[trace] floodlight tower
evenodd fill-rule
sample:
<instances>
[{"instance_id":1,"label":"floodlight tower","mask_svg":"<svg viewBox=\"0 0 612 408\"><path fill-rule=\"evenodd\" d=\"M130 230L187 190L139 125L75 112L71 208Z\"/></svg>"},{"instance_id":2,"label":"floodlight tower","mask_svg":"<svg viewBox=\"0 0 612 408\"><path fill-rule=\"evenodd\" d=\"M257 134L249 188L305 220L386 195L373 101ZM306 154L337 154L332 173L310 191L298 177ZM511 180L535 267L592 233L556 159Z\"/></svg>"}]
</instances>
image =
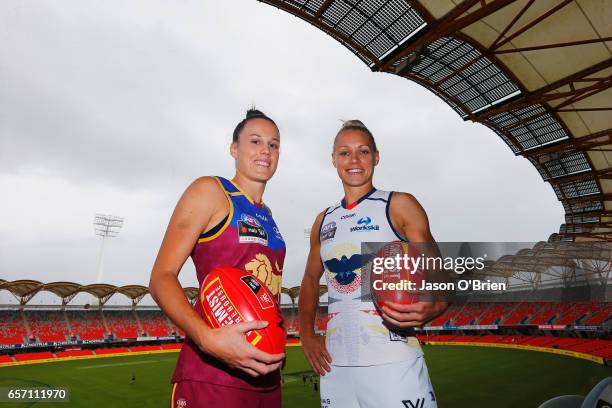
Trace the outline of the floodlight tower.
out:
<instances>
[{"instance_id":1,"label":"floodlight tower","mask_svg":"<svg viewBox=\"0 0 612 408\"><path fill-rule=\"evenodd\" d=\"M95 234L101 236L102 240L100 249L97 276L97 283L102 283L103 269L103 260L104 246L106 238L116 237L119 233L123 225L124 219L125 218L116 216L100 214L96 214L93 223Z\"/></svg>"}]
</instances>

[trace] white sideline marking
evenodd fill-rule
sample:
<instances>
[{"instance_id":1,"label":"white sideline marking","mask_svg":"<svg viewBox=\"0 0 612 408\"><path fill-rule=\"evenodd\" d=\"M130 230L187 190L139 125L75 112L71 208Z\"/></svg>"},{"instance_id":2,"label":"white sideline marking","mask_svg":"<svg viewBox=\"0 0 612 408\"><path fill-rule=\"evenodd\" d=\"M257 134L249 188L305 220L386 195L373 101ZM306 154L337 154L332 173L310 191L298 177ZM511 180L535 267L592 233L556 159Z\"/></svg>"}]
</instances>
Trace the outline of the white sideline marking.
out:
<instances>
[{"instance_id":1,"label":"white sideline marking","mask_svg":"<svg viewBox=\"0 0 612 408\"><path fill-rule=\"evenodd\" d=\"M85 369L100 368L104 367L123 366L131 365L144 364L155 363L161 361L156 359L157 360L148 360L132 362L125 362L113 363L103 364L93 365L81 367L77 367L77 369Z\"/></svg>"}]
</instances>

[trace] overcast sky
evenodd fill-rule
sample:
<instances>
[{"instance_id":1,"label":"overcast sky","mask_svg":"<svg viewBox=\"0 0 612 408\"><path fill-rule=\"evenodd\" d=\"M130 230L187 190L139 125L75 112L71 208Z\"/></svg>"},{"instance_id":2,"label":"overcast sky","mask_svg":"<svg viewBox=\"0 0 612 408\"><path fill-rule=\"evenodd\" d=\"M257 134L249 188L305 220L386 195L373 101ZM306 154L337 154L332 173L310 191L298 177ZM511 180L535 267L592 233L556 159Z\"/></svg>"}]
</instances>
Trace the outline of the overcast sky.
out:
<instances>
[{"instance_id":1,"label":"overcast sky","mask_svg":"<svg viewBox=\"0 0 612 408\"><path fill-rule=\"evenodd\" d=\"M318 212L342 197L341 185L330 161L331 141L342 119L360 118L373 132L382 155L374 180L377 187L414 193L429 215L432 233L438 241L543 241L563 223L563 209L553 191L526 159L515 157L502 140L486 127L463 120L446 104L421 86L396 76L371 72L357 57L323 32L284 12L253 0L213 1L204 0L162 1L4 0L0 4L0 278L8 280L73 281L84 284L95 282L100 241L91 227L95 212L125 216L125 225L119 236L106 243L104 281L114 284L148 284L150 270L175 203L188 184L201 175L233 176L234 163L228 152L232 129L252 103L276 120L282 133L280 165L264 196L288 245L283 286L290 287L300 283L308 247L304 233ZM188 260L179 278L184 286L197 286L194 269ZM109 304L126 302L122 295L115 295ZM0 300L7 303L12 296L0 290ZM33 304L46 303L43 293L34 298Z\"/></svg>"}]
</instances>

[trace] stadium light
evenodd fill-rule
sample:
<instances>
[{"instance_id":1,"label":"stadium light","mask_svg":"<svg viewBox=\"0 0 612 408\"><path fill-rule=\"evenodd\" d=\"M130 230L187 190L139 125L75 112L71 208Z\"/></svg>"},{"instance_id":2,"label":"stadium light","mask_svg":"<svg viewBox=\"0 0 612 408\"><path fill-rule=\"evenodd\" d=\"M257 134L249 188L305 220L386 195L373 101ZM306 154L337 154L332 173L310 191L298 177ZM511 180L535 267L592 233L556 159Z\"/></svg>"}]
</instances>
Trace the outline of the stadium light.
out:
<instances>
[{"instance_id":1,"label":"stadium light","mask_svg":"<svg viewBox=\"0 0 612 408\"><path fill-rule=\"evenodd\" d=\"M101 236L102 240L100 249L98 267L97 278L96 283L102 283L103 271L103 257L105 242L106 238L116 237L119 233L124 223L124 218L112 215L96 214L93 223L95 234Z\"/></svg>"}]
</instances>

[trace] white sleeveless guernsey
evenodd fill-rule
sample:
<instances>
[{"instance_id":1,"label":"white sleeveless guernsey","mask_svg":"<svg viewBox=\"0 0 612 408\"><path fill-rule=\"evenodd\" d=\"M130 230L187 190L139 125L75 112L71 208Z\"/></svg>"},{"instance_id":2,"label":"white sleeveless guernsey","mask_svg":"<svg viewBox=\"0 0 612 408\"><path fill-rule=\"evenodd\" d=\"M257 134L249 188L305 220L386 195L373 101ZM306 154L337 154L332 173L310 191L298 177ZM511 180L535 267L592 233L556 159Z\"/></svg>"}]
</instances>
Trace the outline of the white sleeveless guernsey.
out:
<instances>
[{"instance_id":1,"label":"white sleeveless guernsey","mask_svg":"<svg viewBox=\"0 0 612 408\"><path fill-rule=\"evenodd\" d=\"M404 337L390 331L383 325L383 321L371 300L362 301L361 284L361 242L388 242L404 238L395 231L390 222L389 207L393 193L373 189L348 209L343 199L341 203L330 207L325 211L319 233L321 259L324 265L328 289L328 312L329 320L327 325L326 344L335 366L371 366L415 359L424 355L416 337Z\"/></svg>"}]
</instances>

